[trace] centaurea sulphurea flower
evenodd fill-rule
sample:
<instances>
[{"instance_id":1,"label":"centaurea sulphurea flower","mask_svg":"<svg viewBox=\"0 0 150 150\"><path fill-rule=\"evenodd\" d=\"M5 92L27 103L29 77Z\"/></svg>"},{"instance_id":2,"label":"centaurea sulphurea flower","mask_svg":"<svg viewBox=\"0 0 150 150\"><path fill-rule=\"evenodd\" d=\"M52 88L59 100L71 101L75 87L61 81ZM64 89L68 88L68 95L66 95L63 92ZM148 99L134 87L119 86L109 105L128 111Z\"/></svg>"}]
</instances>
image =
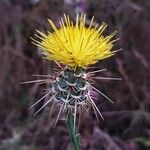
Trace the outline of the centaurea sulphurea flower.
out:
<instances>
[{"instance_id":1,"label":"centaurea sulphurea flower","mask_svg":"<svg viewBox=\"0 0 150 150\"><path fill-rule=\"evenodd\" d=\"M69 16L64 15L64 20L62 17L60 23L59 21L60 27L58 30L52 21L48 19L49 22L54 31L53 33L52 33L48 31L47 34L42 33L38 30L36 36L40 39L36 40L33 39L33 43L34 43L41 48L43 53L47 59L56 61L60 63L62 63L73 68L79 67L84 68L88 67L89 65L94 64L100 60L107 58L113 55L114 55L115 51L111 51L113 44L112 37L116 34L115 30L111 35L107 36L102 35L107 26L104 22L100 26L96 25L93 29L92 25L94 18L95 17L93 17L89 26L90 27L85 26L86 15L81 14L80 19L78 14L77 16L75 25L70 19Z\"/></svg>"},{"instance_id":2,"label":"centaurea sulphurea flower","mask_svg":"<svg viewBox=\"0 0 150 150\"><path fill-rule=\"evenodd\" d=\"M75 24L66 14L59 22L61 28L57 28L52 21L48 19L49 23L54 31L49 33L49 31L45 34L37 30L37 34L35 34L35 38L32 38L32 42L36 45L41 48L43 54L46 59L54 61L58 64L64 64L64 67L60 69L60 73L56 77L50 76L52 80L48 81L48 79L44 79L38 82L44 82L48 83L49 92L43 97L30 107L36 106L35 105L47 96L49 96L49 98L46 102L36 113L36 114L43 108L51 102L55 105L60 106L60 110L57 118L56 123L62 111L69 111L73 112L74 116L74 124L75 126L76 117L77 113L83 108L81 107L92 106L97 117L97 113L103 118L99 110L96 106L92 98L91 94L92 90L98 92L107 99L112 102L110 98L100 91L91 85L91 80L94 79L93 75L97 72L105 71L104 70L100 70L86 73L86 69L90 66L88 65L94 64L101 60L105 59L115 54L116 51L112 51L113 43L117 40L112 40L117 31L114 31L111 35L105 36L103 34L107 26L105 23L93 27L93 23L94 17L92 17L90 24L87 28L86 25L86 14L77 15ZM102 79L112 79L105 77L99 77ZM111 78L116 80L119 78Z\"/></svg>"}]
</instances>

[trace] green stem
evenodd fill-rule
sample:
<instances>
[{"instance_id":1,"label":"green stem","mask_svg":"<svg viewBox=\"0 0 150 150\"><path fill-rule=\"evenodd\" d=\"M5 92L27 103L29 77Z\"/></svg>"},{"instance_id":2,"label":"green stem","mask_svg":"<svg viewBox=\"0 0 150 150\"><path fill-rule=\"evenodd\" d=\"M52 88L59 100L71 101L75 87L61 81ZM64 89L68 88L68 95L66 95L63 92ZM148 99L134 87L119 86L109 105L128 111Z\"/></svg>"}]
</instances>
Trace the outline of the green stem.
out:
<instances>
[{"instance_id":1,"label":"green stem","mask_svg":"<svg viewBox=\"0 0 150 150\"><path fill-rule=\"evenodd\" d=\"M67 118L67 126L69 134L72 144L74 150L81 150L80 142L79 137L79 135L77 135L76 130L74 127L74 121L73 114L70 112L69 111Z\"/></svg>"}]
</instances>

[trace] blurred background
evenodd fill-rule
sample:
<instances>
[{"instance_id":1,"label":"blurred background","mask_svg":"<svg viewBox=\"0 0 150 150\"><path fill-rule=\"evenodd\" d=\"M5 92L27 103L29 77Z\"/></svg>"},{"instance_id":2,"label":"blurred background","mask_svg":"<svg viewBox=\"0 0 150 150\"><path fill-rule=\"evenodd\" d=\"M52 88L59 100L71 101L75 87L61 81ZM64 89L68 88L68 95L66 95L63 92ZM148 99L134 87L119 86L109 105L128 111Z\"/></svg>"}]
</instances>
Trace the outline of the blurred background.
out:
<instances>
[{"instance_id":1,"label":"blurred background","mask_svg":"<svg viewBox=\"0 0 150 150\"><path fill-rule=\"evenodd\" d=\"M33 84L21 85L20 83L24 81L39 79L32 74L47 74L53 72L54 64L43 59L39 49L31 43L30 36L34 35L36 29L43 31L51 30L48 23L47 18L51 18L57 26L60 18L65 13L70 15L74 21L76 13L87 13L87 26L92 16L95 15L95 23L102 23L104 20L108 25L107 32L108 34L115 30L118 30L117 37L121 39L115 45L114 49L122 48L122 51L118 53L113 57L100 62L95 65L99 69L107 68L106 72L97 74L98 76L121 77L123 81L117 81L101 80L96 81L96 87L101 90L113 100L115 104L109 103L106 99L99 95L95 103L102 113L105 119L98 122L92 109L84 113L81 119L79 129L81 140L83 150L150 150L150 66L149 68L150 51L150 0L0 0L0 150L71 150L71 147L65 122L66 121L60 120L55 128L53 125L56 117L54 114L50 120L49 115L49 106L36 116L32 116L35 112L42 104L32 109L28 110L31 105L42 96L46 85Z\"/></svg>"}]
</instances>

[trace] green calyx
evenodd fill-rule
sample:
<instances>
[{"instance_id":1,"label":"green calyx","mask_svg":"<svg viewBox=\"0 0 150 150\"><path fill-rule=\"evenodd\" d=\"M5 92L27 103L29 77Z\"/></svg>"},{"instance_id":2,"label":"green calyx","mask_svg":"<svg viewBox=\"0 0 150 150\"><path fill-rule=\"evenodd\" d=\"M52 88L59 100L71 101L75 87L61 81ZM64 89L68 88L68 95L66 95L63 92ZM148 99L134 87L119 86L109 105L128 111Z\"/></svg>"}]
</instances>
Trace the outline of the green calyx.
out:
<instances>
[{"instance_id":1,"label":"green calyx","mask_svg":"<svg viewBox=\"0 0 150 150\"><path fill-rule=\"evenodd\" d=\"M51 90L53 95L55 95L54 99L59 103L63 104L64 103L65 103L70 106L74 106L76 102L77 103L85 102L86 98L87 98L88 86L86 79L85 77L84 79L85 73L86 73L84 69L80 68L78 68L75 70L74 70L70 68L66 68L60 75L60 76L56 78L56 79L50 86Z\"/></svg>"}]
</instances>

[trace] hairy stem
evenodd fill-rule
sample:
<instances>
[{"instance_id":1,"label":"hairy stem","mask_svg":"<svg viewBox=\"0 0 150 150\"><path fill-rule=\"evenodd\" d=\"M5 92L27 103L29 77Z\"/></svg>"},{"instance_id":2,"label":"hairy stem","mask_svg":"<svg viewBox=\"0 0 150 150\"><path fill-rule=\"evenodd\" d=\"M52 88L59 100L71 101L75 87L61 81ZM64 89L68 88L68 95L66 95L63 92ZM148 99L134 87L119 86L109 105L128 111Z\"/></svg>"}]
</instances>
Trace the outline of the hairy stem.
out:
<instances>
[{"instance_id":1,"label":"hairy stem","mask_svg":"<svg viewBox=\"0 0 150 150\"><path fill-rule=\"evenodd\" d=\"M79 137L79 135L77 135L76 130L74 127L74 121L73 114L70 112L69 111L67 118L67 126L69 134L73 148L73 150L81 150L80 142Z\"/></svg>"}]
</instances>

